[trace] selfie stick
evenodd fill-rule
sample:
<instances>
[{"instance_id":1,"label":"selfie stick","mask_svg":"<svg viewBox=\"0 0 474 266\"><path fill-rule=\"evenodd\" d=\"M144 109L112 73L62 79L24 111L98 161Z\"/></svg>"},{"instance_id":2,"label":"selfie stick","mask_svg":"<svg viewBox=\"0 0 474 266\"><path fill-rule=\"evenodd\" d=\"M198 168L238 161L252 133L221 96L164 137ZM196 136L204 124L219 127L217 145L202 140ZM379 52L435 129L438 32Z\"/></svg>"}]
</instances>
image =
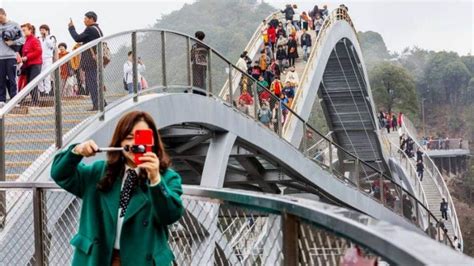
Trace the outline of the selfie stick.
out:
<instances>
[{"instance_id":1,"label":"selfie stick","mask_svg":"<svg viewBox=\"0 0 474 266\"><path fill-rule=\"evenodd\" d=\"M99 153L101 152L118 151L129 151L129 147L130 148L127 144L125 147L106 147L100 148L95 152Z\"/></svg>"}]
</instances>

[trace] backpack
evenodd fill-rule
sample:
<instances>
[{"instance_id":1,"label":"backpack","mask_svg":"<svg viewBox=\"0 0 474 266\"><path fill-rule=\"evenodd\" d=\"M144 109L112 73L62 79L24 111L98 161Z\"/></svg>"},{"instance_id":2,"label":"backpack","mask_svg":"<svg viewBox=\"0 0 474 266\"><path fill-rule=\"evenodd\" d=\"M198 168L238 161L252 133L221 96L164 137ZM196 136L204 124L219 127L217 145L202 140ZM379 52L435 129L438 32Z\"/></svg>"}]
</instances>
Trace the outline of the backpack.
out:
<instances>
[{"instance_id":1,"label":"backpack","mask_svg":"<svg viewBox=\"0 0 474 266\"><path fill-rule=\"evenodd\" d=\"M104 68L106 66L110 63L111 59L111 52L107 42L103 42L102 45L103 63ZM93 26L99 34L100 37L103 37L102 33L98 27L97 26ZM93 53L94 55L94 52Z\"/></svg>"}]
</instances>

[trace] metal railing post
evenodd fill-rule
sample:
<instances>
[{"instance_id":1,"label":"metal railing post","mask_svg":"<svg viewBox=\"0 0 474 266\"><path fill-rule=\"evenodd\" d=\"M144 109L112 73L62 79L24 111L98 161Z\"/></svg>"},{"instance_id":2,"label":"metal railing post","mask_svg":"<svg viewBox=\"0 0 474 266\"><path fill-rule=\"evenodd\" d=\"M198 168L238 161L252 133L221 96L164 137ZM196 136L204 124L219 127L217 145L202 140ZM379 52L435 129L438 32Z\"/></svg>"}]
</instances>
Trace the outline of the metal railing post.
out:
<instances>
[{"instance_id":1,"label":"metal railing post","mask_svg":"<svg viewBox=\"0 0 474 266\"><path fill-rule=\"evenodd\" d=\"M162 74L164 91L167 91L167 78L166 59L166 33L165 31L161 31L161 41L162 45L161 50L162 56L161 61L162 59Z\"/></svg>"},{"instance_id":2,"label":"metal railing post","mask_svg":"<svg viewBox=\"0 0 474 266\"><path fill-rule=\"evenodd\" d=\"M212 52L209 48L208 51L208 58L207 75L208 84L207 89L207 96L213 95L212 94L212 58Z\"/></svg>"},{"instance_id":3,"label":"metal railing post","mask_svg":"<svg viewBox=\"0 0 474 266\"><path fill-rule=\"evenodd\" d=\"M254 83L252 87L252 91L254 104L254 119L257 121L259 121L258 112L259 106L258 93L257 93L258 91L257 86L258 88L258 83Z\"/></svg>"},{"instance_id":4,"label":"metal railing post","mask_svg":"<svg viewBox=\"0 0 474 266\"><path fill-rule=\"evenodd\" d=\"M298 218L295 216L290 214L286 213L282 213L282 217L283 251L284 265L289 266L298 265L299 261L298 254L299 223Z\"/></svg>"},{"instance_id":5,"label":"metal railing post","mask_svg":"<svg viewBox=\"0 0 474 266\"><path fill-rule=\"evenodd\" d=\"M192 71L191 52L191 40L188 36L187 38L187 42L186 46L187 52L187 72L188 84L192 93L193 83L193 75Z\"/></svg>"},{"instance_id":6,"label":"metal railing post","mask_svg":"<svg viewBox=\"0 0 474 266\"><path fill-rule=\"evenodd\" d=\"M360 176L360 163L359 158L356 158L355 163L354 177L358 190L360 190L360 184L359 180Z\"/></svg>"},{"instance_id":7,"label":"metal railing post","mask_svg":"<svg viewBox=\"0 0 474 266\"><path fill-rule=\"evenodd\" d=\"M57 68L54 72L54 90L55 112L55 140L56 148L59 149L61 148L63 144L62 133L62 106L61 97L60 72L60 68Z\"/></svg>"},{"instance_id":8,"label":"metal railing post","mask_svg":"<svg viewBox=\"0 0 474 266\"><path fill-rule=\"evenodd\" d=\"M104 120L104 90L104 75L103 54L103 43L99 42L97 47L98 53L98 65L97 63L98 70L97 74L98 82L98 106L100 114L99 120Z\"/></svg>"},{"instance_id":9,"label":"metal railing post","mask_svg":"<svg viewBox=\"0 0 474 266\"><path fill-rule=\"evenodd\" d=\"M307 135L307 125L304 121L303 123L303 134L302 138L303 137L302 141L303 153L306 156L308 156L308 152Z\"/></svg>"},{"instance_id":10,"label":"metal railing post","mask_svg":"<svg viewBox=\"0 0 474 266\"><path fill-rule=\"evenodd\" d=\"M132 68L133 88L134 97L133 95L133 101L136 102L138 101L138 90L139 86L138 75L137 48L137 34L136 32L132 32Z\"/></svg>"},{"instance_id":11,"label":"metal railing post","mask_svg":"<svg viewBox=\"0 0 474 266\"><path fill-rule=\"evenodd\" d=\"M385 187L384 178L382 174L380 174L380 201L381 201L383 205L384 203L384 199Z\"/></svg>"},{"instance_id":12,"label":"metal railing post","mask_svg":"<svg viewBox=\"0 0 474 266\"><path fill-rule=\"evenodd\" d=\"M229 103L232 107L233 105L233 91L232 76L232 72L233 68L232 64L229 64L229 77L228 75L229 83L228 81L229 87L229 95L228 93L229 99Z\"/></svg>"},{"instance_id":13,"label":"metal railing post","mask_svg":"<svg viewBox=\"0 0 474 266\"><path fill-rule=\"evenodd\" d=\"M333 174L333 163L332 165L333 157L333 152L332 141L330 141L329 144L329 169L331 174Z\"/></svg>"},{"instance_id":14,"label":"metal railing post","mask_svg":"<svg viewBox=\"0 0 474 266\"><path fill-rule=\"evenodd\" d=\"M0 182L1 182L6 180L6 176L5 145L6 144L5 139L5 117L0 117ZM3 228L6 221L6 198L5 196L6 192L4 191L0 191L0 228Z\"/></svg>"},{"instance_id":15,"label":"metal railing post","mask_svg":"<svg viewBox=\"0 0 474 266\"><path fill-rule=\"evenodd\" d=\"M283 134L283 130L282 125L283 125L282 121L283 117L282 108L282 101L279 99L277 99L277 100L279 104L277 119L278 129L278 134L280 138L281 138Z\"/></svg>"},{"instance_id":16,"label":"metal railing post","mask_svg":"<svg viewBox=\"0 0 474 266\"><path fill-rule=\"evenodd\" d=\"M43 250L44 252L43 243L43 215L41 195L41 191L36 187L34 187L32 192L33 204L33 212L34 234L34 241L35 249L34 256L36 264L40 266L44 265L43 256Z\"/></svg>"}]
</instances>

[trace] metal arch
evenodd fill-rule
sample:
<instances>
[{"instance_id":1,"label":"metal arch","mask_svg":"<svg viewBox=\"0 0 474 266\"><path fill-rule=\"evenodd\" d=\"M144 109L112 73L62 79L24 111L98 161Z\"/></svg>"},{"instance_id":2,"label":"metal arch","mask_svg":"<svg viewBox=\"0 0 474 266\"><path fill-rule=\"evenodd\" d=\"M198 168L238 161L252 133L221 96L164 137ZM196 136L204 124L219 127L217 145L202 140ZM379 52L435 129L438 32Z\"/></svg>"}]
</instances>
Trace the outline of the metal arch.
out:
<instances>
[{"instance_id":1,"label":"metal arch","mask_svg":"<svg viewBox=\"0 0 474 266\"><path fill-rule=\"evenodd\" d=\"M157 94L143 95L137 104L130 98L110 109L110 115L106 117L104 121L91 120L80 129L76 135L65 141L65 145L83 141L92 137L100 145L107 145L109 138L104 132L111 132L117 121L124 113L135 110L145 110L153 115L158 126L165 128L172 125L180 125L184 123L191 123L205 125L211 127L220 128L236 135L240 139L245 140L249 145L277 161L280 166L290 172L295 180L300 180L319 188L339 201L374 217L387 220L418 232L421 232L415 226L374 200L369 196L341 182L332 176L318 165L306 157L290 144L279 138L275 138L275 133L270 131L260 124L248 122L252 119L235 112L232 108L222 104L218 100L193 94ZM39 180L49 180L50 165L39 174ZM174 116L169 116L160 115L170 110L174 110ZM218 115L210 116L203 116L204 113L212 113ZM85 160L86 163L93 160Z\"/></svg>"}]
</instances>

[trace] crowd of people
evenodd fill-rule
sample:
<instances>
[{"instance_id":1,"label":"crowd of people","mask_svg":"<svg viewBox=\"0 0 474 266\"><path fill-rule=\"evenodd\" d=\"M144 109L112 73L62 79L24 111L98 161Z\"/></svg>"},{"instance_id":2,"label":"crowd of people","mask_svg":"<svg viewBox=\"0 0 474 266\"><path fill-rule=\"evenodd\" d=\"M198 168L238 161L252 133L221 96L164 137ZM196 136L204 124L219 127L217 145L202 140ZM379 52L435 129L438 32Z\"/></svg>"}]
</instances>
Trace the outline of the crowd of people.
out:
<instances>
[{"instance_id":1,"label":"crowd of people","mask_svg":"<svg viewBox=\"0 0 474 266\"><path fill-rule=\"evenodd\" d=\"M0 8L0 33L3 41L0 41L0 108L4 106L7 101L7 92L10 99L11 99L42 72L48 70L54 61L61 59L69 54L67 42L58 42L48 25L44 24L39 27L39 37L36 27L30 23L19 24L8 19L5 9ZM98 111L98 80L97 75L98 53L97 48L93 47L74 57L60 67L60 92L63 97L86 96L91 97L92 107L89 111ZM99 18L95 12L89 11L84 16L85 30L79 34L72 20L68 23L68 30L75 43L71 50L77 49L81 46L102 37L103 33L97 22ZM54 81L50 75L46 75L30 93L30 101L21 101L20 105L33 106L41 106L41 99L51 100L54 93L53 87ZM123 77L124 89L133 94L133 75L132 52L128 52L128 58L123 67ZM142 74L146 69L144 63L138 57L138 90L147 88L147 83ZM103 48L103 61L104 67L111 61L108 47Z\"/></svg>"},{"instance_id":2,"label":"crowd of people","mask_svg":"<svg viewBox=\"0 0 474 266\"><path fill-rule=\"evenodd\" d=\"M424 137L421 139L421 143L425 149L430 150L438 150L459 149L463 149L465 143L464 142L463 138L457 139L450 139L448 136L444 137L435 137L431 136L429 137Z\"/></svg>"},{"instance_id":3,"label":"crowd of people","mask_svg":"<svg viewBox=\"0 0 474 266\"><path fill-rule=\"evenodd\" d=\"M261 30L263 45L260 50L257 58L250 58L246 50L242 53L236 65L241 71L247 73L257 81L256 96L252 90L252 81L245 76L240 79L240 95L233 105L248 115L255 100L259 101L259 107L256 113L260 122L278 132L278 114L281 109L281 125L285 123L288 113L287 106L291 106L300 83L296 62L301 59L307 62L314 39L309 32L313 31L317 37L325 19L329 14L326 4L321 10L316 5L311 11L298 13L296 5L287 5L281 12L284 18L279 20L279 16L275 14L269 21L263 20ZM273 99L269 91L278 97L279 101Z\"/></svg>"}]
</instances>

